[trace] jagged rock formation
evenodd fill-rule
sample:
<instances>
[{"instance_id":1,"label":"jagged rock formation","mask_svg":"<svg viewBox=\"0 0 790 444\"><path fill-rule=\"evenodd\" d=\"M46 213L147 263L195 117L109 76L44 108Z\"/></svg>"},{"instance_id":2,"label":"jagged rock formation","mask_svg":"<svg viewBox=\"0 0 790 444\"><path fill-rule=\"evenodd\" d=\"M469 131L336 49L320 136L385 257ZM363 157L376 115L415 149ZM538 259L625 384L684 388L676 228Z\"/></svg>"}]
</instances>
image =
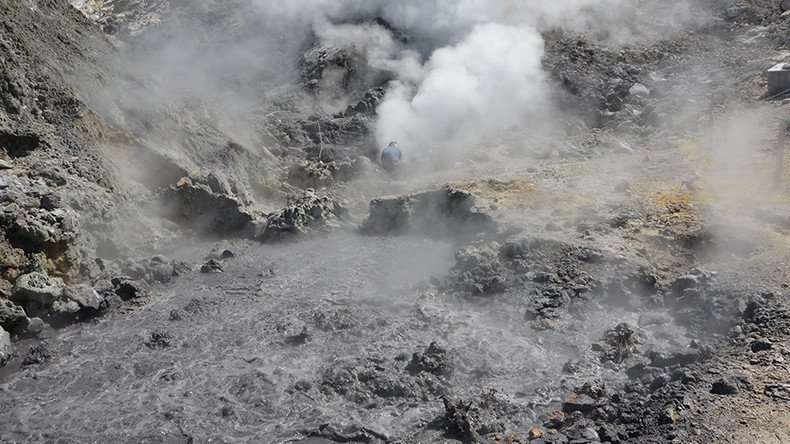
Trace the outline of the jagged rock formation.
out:
<instances>
[{"instance_id":1,"label":"jagged rock formation","mask_svg":"<svg viewBox=\"0 0 790 444\"><path fill-rule=\"evenodd\" d=\"M447 187L442 190L403 196L386 197L373 200L370 204L370 215L360 226L361 231L368 234L409 233L425 233L442 237L461 237L495 233L498 227L491 217L475 208L475 197L467 192Z\"/></svg>"}]
</instances>

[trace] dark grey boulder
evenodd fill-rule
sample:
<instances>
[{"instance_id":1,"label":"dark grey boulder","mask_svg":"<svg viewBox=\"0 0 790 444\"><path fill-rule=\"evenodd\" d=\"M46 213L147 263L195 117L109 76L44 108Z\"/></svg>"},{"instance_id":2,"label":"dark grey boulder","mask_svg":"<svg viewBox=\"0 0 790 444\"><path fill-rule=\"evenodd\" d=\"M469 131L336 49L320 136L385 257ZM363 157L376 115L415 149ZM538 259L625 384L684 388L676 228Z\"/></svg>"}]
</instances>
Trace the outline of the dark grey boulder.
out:
<instances>
[{"instance_id":1,"label":"dark grey boulder","mask_svg":"<svg viewBox=\"0 0 790 444\"><path fill-rule=\"evenodd\" d=\"M730 395L739 393L740 389L738 383L734 379L730 378L722 378L712 383L711 393L715 394L726 395Z\"/></svg>"},{"instance_id":2,"label":"dark grey boulder","mask_svg":"<svg viewBox=\"0 0 790 444\"><path fill-rule=\"evenodd\" d=\"M100 308L103 299L93 288L87 285L81 284L73 286L66 287L63 292L63 299L76 303L80 309L96 311Z\"/></svg>"},{"instance_id":3,"label":"dark grey boulder","mask_svg":"<svg viewBox=\"0 0 790 444\"><path fill-rule=\"evenodd\" d=\"M284 240L295 235L308 234L341 226L348 218L348 212L344 207L328 197L319 195L313 189L307 189L287 207L268 216L265 222L256 229L255 239L264 242Z\"/></svg>"},{"instance_id":4,"label":"dark grey boulder","mask_svg":"<svg viewBox=\"0 0 790 444\"><path fill-rule=\"evenodd\" d=\"M148 295L149 287L145 281L139 280L134 280L122 277L115 277L113 280L115 294L123 300L137 299Z\"/></svg>"},{"instance_id":5,"label":"dark grey boulder","mask_svg":"<svg viewBox=\"0 0 790 444\"><path fill-rule=\"evenodd\" d=\"M37 317L34 317L27 319L23 329L22 328L21 334L26 337L35 337L39 335L46 327L46 325L42 319Z\"/></svg>"},{"instance_id":6,"label":"dark grey boulder","mask_svg":"<svg viewBox=\"0 0 790 444\"><path fill-rule=\"evenodd\" d=\"M595 400L589 396L584 394L575 394L567 398L563 403L563 412L570 413L577 411L584 413L590 413L596 408Z\"/></svg>"},{"instance_id":7,"label":"dark grey boulder","mask_svg":"<svg viewBox=\"0 0 790 444\"><path fill-rule=\"evenodd\" d=\"M44 306L51 306L61 295L65 286L62 279L49 276L45 274L37 272L33 272L19 277L12 289L11 299L20 302L27 302L32 301Z\"/></svg>"},{"instance_id":8,"label":"dark grey boulder","mask_svg":"<svg viewBox=\"0 0 790 444\"><path fill-rule=\"evenodd\" d=\"M746 375L736 375L732 376L727 376L717 380L712 383L711 394L728 395L732 395L744 392L750 392L755 389L754 385L750 377Z\"/></svg>"},{"instance_id":9,"label":"dark grey boulder","mask_svg":"<svg viewBox=\"0 0 790 444\"><path fill-rule=\"evenodd\" d=\"M243 209L241 202L235 198L224 194L217 194L209 186L201 184L193 184L191 179L184 177L177 184L165 190L161 196L168 211L166 215L176 221L200 231L227 234L243 232L251 228L252 216Z\"/></svg>"},{"instance_id":10,"label":"dark grey boulder","mask_svg":"<svg viewBox=\"0 0 790 444\"><path fill-rule=\"evenodd\" d=\"M17 326L22 325L27 318L25 311L22 307L9 300L0 298L0 327L11 330Z\"/></svg>"},{"instance_id":11,"label":"dark grey boulder","mask_svg":"<svg viewBox=\"0 0 790 444\"><path fill-rule=\"evenodd\" d=\"M220 263L217 260L211 259L207 262L201 266L201 273L221 273L224 271Z\"/></svg>"},{"instance_id":12,"label":"dark grey boulder","mask_svg":"<svg viewBox=\"0 0 790 444\"><path fill-rule=\"evenodd\" d=\"M497 230L497 225L491 217L475 208L476 199L473 194L449 187L445 187L441 190L415 194L386 197L373 200L370 204L370 214L360 227L362 232L368 234L398 234L408 232L423 233L441 237L451 237L484 234L494 234Z\"/></svg>"},{"instance_id":13,"label":"dark grey boulder","mask_svg":"<svg viewBox=\"0 0 790 444\"><path fill-rule=\"evenodd\" d=\"M750 347L753 352L757 352L769 350L773 347L773 343L769 340L765 339L758 339L750 342Z\"/></svg>"}]
</instances>

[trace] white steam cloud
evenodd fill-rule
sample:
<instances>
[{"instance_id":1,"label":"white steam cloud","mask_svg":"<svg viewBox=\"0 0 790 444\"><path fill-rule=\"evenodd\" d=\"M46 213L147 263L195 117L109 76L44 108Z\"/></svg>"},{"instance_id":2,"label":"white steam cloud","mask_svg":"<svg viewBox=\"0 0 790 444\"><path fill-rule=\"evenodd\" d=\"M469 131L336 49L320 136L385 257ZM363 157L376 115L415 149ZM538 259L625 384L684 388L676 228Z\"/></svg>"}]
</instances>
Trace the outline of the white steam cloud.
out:
<instances>
[{"instance_id":1,"label":"white steam cloud","mask_svg":"<svg viewBox=\"0 0 790 444\"><path fill-rule=\"evenodd\" d=\"M190 26L163 26L161 34L144 35L127 55L130 62L156 79L158 90L173 97L198 97L212 104L217 114L225 116L222 127L246 145L256 146L272 139L258 135L255 116L285 83L298 81L297 59L315 39L329 46L354 49L368 63L370 79L392 79L385 99L377 109L376 139L380 149L390 140L398 140L405 149L407 158L450 149L459 154L483 146L489 137L515 127L533 131L545 131L553 115L548 76L543 71L544 43L540 33L556 28L580 32L616 44L666 37L696 22L698 14L689 12L690 0L668 0L659 4L646 0L404 0L234 0L229 8L219 0L200 0L183 7L204 20L183 21ZM311 110L340 111L359 97L342 97L349 91L331 91L317 99L332 103L293 103ZM133 108L126 117L147 116L158 101L144 96L136 103L126 103L124 109ZM150 133L142 122L139 133ZM225 20L221 26L212 26L215 20ZM339 75L327 70L324 75Z\"/></svg>"},{"instance_id":2,"label":"white steam cloud","mask_svg":"<svg viewBox=\"0 0 790 444\"><path fill-rule=\"evenodd\" d=\"M377 140L381 141L398 138L407 148L415 150L443 150L447 148L474 144L487 135L521 123L538 110L547 106L547 90L541 64L543 53L543 41L533 29L493 23L478 25L461 44L436 50L425 65L423 76L415 84L406 79L397 81L378 111Z\"/></svg>"},{"instance_id":3,"label":"white steam cloud","mask_svg":"<svg viewBox=\"0 0 790 444\"><path fill-rule=\"evenodd\" d=\"M325 43L357 49L364 54L371 68L391 72L395 78L383 103L379 106L376 133L377 142L383 147L389 140L397 140L408 150L417 155L430 151L474 149L487 137L515 126L530 128L543 127L551 111L547 78L541 67L545 47L539 31L554 28L583 32L615 44L665 37L684 27L697 24L698 14L691 14L688 0L671 0L656 6L644 1L609 0L540 0L527 2L512 0L404 0L397 2L378 0L299 0L279 3L267 0L259 3L270 17L312 24L313 32ZM410 37L408 44L397 40L383 27L363 20L378 16Z\"/></svg>"}]
</instances>

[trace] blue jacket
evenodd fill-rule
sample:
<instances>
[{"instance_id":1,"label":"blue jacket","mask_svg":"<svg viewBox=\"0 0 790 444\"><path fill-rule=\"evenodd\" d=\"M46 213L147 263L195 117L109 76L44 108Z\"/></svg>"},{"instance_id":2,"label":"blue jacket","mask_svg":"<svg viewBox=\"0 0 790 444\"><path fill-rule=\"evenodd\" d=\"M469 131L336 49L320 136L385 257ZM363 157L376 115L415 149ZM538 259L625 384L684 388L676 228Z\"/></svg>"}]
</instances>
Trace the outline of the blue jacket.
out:
<instances>
[{"instance_id":1,"label":"blue jacket","mask_svg":"<svg viewBox=\"0 0 790 444\"><path fill-rule=\"evenodd\" d=\"M382 153L380 159L382 163L396 163L401 161L402 155L401 151L398 147L388 146Z\"/></svg>"}]
</instances>

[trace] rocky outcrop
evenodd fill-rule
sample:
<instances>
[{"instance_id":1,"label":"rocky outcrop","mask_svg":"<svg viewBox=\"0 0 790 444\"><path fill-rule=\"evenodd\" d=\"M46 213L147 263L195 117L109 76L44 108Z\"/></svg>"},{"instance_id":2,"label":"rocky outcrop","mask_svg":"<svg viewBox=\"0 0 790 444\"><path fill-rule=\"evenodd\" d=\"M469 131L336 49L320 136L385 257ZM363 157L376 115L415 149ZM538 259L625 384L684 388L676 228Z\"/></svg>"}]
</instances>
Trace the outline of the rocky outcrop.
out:
<instances>
[{"instance_id":1,"label":"rocky outcrop","mask_svg":"<svg viewBox=\"0 0 790 444\"><path fill-rule=\"evenodd\" d=\"M475 208L475 197L470 193L448 187L440 190L416 194L379 198L370 202L370 215L362 224L360 228L364 234L400 234L410 232L423 233L439 237L463 237L481 234L486 235L494 234L497 230L497 224L491 217Z\"/></svg>"},{"instance_id":2,"label":"rocky outcrop","mask_svg":"<svg viewBox=\"0 0 790 444\"><path fill-rule=\"evenodd\" d=\"M47 322L59 325L77 320L84 317L98 313L102 308L104 300L91 286L83 284L68 286L60 278L52 277L40 272L34 272L21 276L16 282L11 293L11 301L0 302L0 315L4 320L3 325L13 328L23 326L27 322L27 316L37 316L46 318Z\"/></svg>"},{"instance_id":3,"label":"rocky outcrop","mask_svg":"<svg viewBox=\"0 0 790 444\"><path fill-rule=\"evenodd\" d=\"M302 195L298 197L287 207L277 212L271 214L256 228L255 239L264 242L284 240L299 234L307 234L340 226L347 221L349 215L345 208L327 196L321 196L311 189L307 189Z\"/></svg>"},{"instance_id":4,"label":"rocky outcrop","mask_svg":"<svg viewBox=\"0 0 790 444\"><path fill-rule=\"evenodd\" d=\"M176 221L202 232L211 232L219 234L230 234L239 233L249 229L253 219L251 215L245 211L241 204L237 199L226 194L216 193L210 186L192 182L191 178L185 177L162 193L162 198L169 217ZM213 182L219 192L224 184L215 176Z\"/></svg>"},{"instance_id":5,"label":"rocky outcrop","mask_svg":"<svg viewBox=\"0 0 790 444\"><path fill-rule=\"evenodd\" d=\"M58 278L54 278L38 272L34 272L22 276L18 278L11 292L11 299L25 307L27 312L41 312L52 306L61 297L65 285L62 279Z\"/></svg>"},{"instance_id":6,"label":"rocky outcrop","mask_svg":"<svg viewBox=\"0 0 790 444\"><path fill-rule=\"evenodd\" d=\"M317 94L327 94L346 95L350 92L367 90L368 84L368 69L364 54L352 47L342 47L330 45L317 45L304 53L300 62L302 80L306 89Z\"/></svg>"},{"instance_id":7,"label":"rocky outcrop","mask_svg":"<svg viewBox=\"0 0 790 444\"><path fill-rule=\"evenodd\" d=\"M340 161L319 162L303 161L297 164L292 165L289 169L288 180L291 185L302 188L311 188L316 189L329 186L335 183L350 181L370 174L374 169L372 162L366 157L359 157L352 161L348 159Z\"/></svg>"}]
</instances>

